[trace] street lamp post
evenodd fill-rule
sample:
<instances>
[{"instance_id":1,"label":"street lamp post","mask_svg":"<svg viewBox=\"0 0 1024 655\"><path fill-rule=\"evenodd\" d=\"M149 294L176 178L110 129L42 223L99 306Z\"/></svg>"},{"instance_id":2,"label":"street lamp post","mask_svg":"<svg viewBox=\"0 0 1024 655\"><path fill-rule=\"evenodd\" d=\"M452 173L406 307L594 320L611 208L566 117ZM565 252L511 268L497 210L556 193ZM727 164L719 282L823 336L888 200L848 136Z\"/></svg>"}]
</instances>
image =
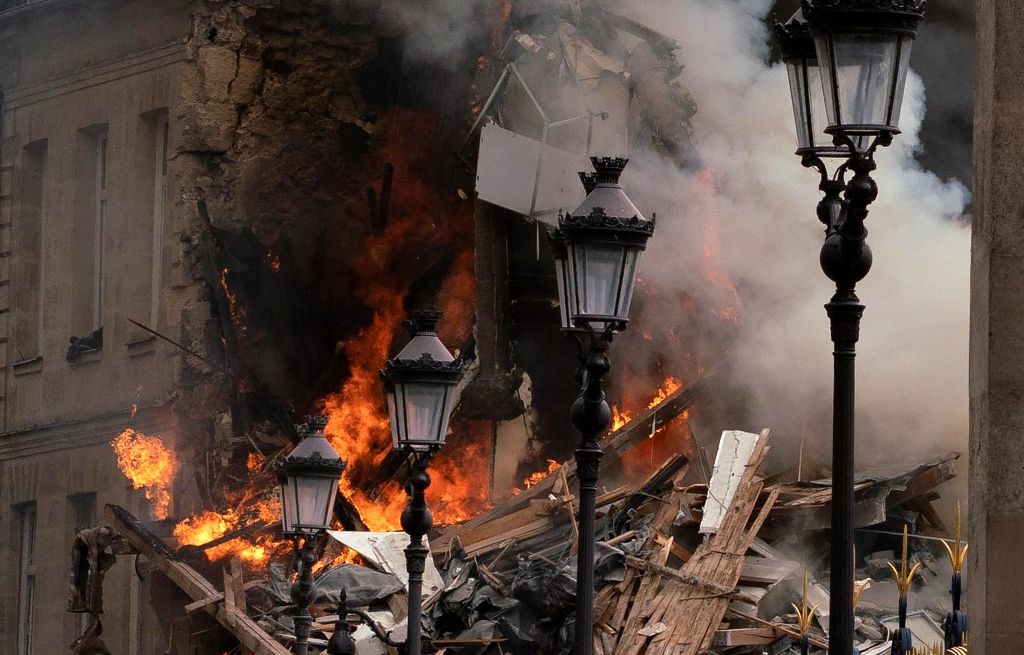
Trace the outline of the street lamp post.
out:
<instances>
[{"instance_id":1,"label":"street lamp post","mask_svg":"<svg viewBox=\"0 0 1024 655\"><path fill-rule=\"evenodd\" d=\"M295 655L307 655L312 619L307 607L315 600L317 591L312 572L318 558L317 550L331 522L339 477L346 465L323 434L328 419L323 416L307 417L305 425L297 426L301 440L291 453L273 467L279 478L283 534L293 540L297 578L291 589L291 598L297 608L293 618L295 637Z\"/></svg>"},{"instance_id":2,"label":"street lamp post","mask_svg":"<svg viewBox=\"0 0 1024 655\"><path fill-rule=\"evenodd\" d=\"M802 0L801 12L775 29L788 71L798 138L798 151L804 166L818 169L823 197L818 206L818 217L825 225L825 241L820 254L821 269L836 284L836 292L826 306L834 349L833 460L831 512L831 551L829 652L833 655L851 655L853 648L854 617L853 608L854 569L853 550L855 353L863 307L854 289L870 270L872 259L864 223L878 190L873 178L875 149L889 145L899 132L898 125L912 42L924 11L925 0ZM826 157L844 159L830 179L825 162ZM833 137L830 145L822 133Z\"/></svg>"},{"instance_id":3,"label":"street lamp post","mask_svg":"<svg viewBox=\"0 0 1024 655\"><path fill-rule=\"evenodd\" d=\"M430 460L445 443L450 418L454 407L455 389L462 376L462 362L455 359L436 335L435 328L442 314L435 311L418 311L407 324L412 334L411 341L393 358L389 359L380 373L385 385L393 447L410 461L411 474L407 486L409 500L401 516L401 525L411 540L405 551L409 577L406 655L421 655L422 581L429 549L422 541L432 526L432 516L425 499L425 491L431 482L427 470Z\"/></svg>"},{"instance_id":4,"label":"street lamp post","mask_svg":"<svg viewBox=\"0 0 1024 655\"><path fill-rule=\"evenodd\" d=\"M575 655L590 655L593 651L594 566L596 497L600 462L603 455L599 440L611 422L611 411L605 399L602 379L611 367L607 355L613 336L627 326L639 258L654 230L655 219L647 220L629 199L619 184L619 178L628 160L623 158L595 157L591 160L596 172L579 174L589 195L577 209L559 217L559 228L552 234L562 330L577 339L581 347L580 394L571 408L571 421L582 437L575 454L579 486L579 508L575 634Z\"/></svg>"}]
</instances>

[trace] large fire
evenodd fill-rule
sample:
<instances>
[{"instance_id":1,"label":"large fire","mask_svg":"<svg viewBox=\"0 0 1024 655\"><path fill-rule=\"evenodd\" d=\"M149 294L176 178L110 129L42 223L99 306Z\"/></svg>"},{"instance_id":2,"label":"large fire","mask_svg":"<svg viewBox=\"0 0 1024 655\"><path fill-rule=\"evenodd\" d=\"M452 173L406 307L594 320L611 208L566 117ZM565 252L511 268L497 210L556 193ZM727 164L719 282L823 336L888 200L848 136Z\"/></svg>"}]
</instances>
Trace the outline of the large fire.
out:
<instances>
[{"instance_id":1,"label":"large fire","mask_svg":"<svg viewBox=\"0 0 1024 655\"><path fill-rule=\"evenodd\" d=\"M168 517L171 501L170 489L178 464L174 452L165 446L161 438L149 436L130 428L124 430L111 443L117 457L118 466L136 489L145 489L145 496L151 503L153 517L160 520Z\"/></svg>"},{"instance_id":2,"label":"large fire","mask_svg":"<svg viewBox=\"0 0 1024 655\"><path fill-rule=\"evenodd\" d=\"M472 206L454 195L439 198L436 189L424 179L423 170L414 164L416 143L391 143L378 152L385 161L393 162L395 179L401 181L401 196L393 199L391 216L384 232L367 238L364 257L359 263L359 288L366 306L375 308L371 322L343 345L349 373L340 390L323 398L323 410L329 417L326 434L347 465L339 490L358 510L365 525L372 530L394 530L400 528L400 516L407 499L404 489L380 468L391 450L389 425L379 373L396 338L406 338L398 331L409 310L406 303L415 279L410 270L423 265L422 244L431 242L433 251L453 251L451 262L434 298L443 315L440 337L455 352L471 333L471 318L475 297L472 242L464 238L473 222ZM472 423L454 420L450 440L457 441L457 456L443 450L430 468L432 483L426 492L436 522L443 524L468 519L489 503L489 430L476 430ZM435 120L425 115L405 115L401 109L395 119L424 124Z\"/></svg>"}]
</instances>

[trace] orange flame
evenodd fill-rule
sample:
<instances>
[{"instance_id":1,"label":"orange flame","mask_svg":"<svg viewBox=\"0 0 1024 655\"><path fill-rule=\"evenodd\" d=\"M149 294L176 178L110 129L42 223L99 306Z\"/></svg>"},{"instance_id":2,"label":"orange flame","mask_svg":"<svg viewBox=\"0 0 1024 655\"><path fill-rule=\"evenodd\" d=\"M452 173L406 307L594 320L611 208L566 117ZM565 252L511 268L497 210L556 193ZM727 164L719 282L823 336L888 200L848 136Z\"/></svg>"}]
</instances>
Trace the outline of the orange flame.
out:
<instances>
[{"instance_id":1,"label":"orange flame","mask_svg":"<svg viewBox=\"0 0 1024 655\"><path fill-rule=\"evenodd\" d=\"M145 496L152 504L151 508L153 517L161 520L167 518L171 501L170 489L178 466L174 452L167 448L159 437L152 437L128 428L110 443L117 456L117 464L126 477L131 481L133 489L145 489Z\"/></svg>"},{"instance_id":2,"label":"orange flame","mask_svg":"<svg viewBox=\"0 0 1024 655\"><path fill-rule=\"evenodd\" d=\"M633 420L632 414L630 413L621 411L617 405L612 405L612 422L611 431L613 432L620 429Z\"/></svg>"},{"instance_id":3,"label":"orange flame","mask_svg":"<svg viewBox=\"0 0 1024 655\"><path fill-rule=\"evenodd\" d=\"M239 527L240 518L233 510L229 509L221 513L207 511L179 522L173 529L173 534L179 545L202 545L214 540ZM215 560L232 555L238 555L244 562L254 565L266 563L273 551L285 543L280 541L277 545L267 541L259 542L245 538L236 538L204 550L209 560Z\"/></svg>"},{"instance_id":4,"label":"orange flame","mask_svg":"<svg viewBox=\"0 0 1024 655\"><path fill-rule=\"evenodd\" d=\"M554 459L547 459L547 470L536 471L525 478L522 483L523 488L513 487L511 492L513 496L517 496L521 494L524 489L528 489L535 485L560 468L561 464Z\"/></svg>"},{"instance_id":5,"label":"orange flame","mask_svg":"<svg viewBox=\"0 0 1024 655\"><path fill-rule=\"evenodd\" d=\"M230 273L230 269L226 267L221 271L219 278L219 282L225 294L228 304L228 308L232 324L235 330L236 336L240 338L246 334L246 321L247 315L245 307L240 303L236 294L231 290L227 278Z\"/></svg>"},{"instance_id":6,"label":"orange flame","mask_svg":"<svg viewBox=\"0 0 1024 655\"><path fill-rule=\"evenodd\" d=\"M656 395L647 406L648 409L652 409L656 407L666 400L671 395L680 389L682 385L678 378L672 377L668 377L659 389Z\"/></svg>"}]
</instances>

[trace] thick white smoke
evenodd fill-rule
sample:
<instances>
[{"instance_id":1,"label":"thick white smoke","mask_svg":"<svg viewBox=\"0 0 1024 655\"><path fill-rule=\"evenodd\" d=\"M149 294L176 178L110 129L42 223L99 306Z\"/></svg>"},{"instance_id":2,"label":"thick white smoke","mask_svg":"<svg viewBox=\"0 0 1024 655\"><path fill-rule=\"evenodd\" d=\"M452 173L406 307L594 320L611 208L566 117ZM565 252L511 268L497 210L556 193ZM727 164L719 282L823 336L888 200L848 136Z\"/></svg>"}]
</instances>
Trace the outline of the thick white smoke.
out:
<instances>
[{"instance_id":1,"label":"thick white smoke","mask_svg":"<svg viewBox=\"0 0 1024 655\"><path fill-rule=\"evenodd\" d=\"M698 109L693 124L703 174L682 172L658 156L635 156L624 184L637 202L664 217L641 268L644 275L662 285L707 285L699 259L682 257L691 242L700 242L711 211L716 213L721 235L721 255L743 299L742 318L733 353L735 378L752 391L751 427L773 426L778 450L791 455L803 436L809 455L827 464L831 430L831 345L824 305L834 290L817 265L823 230L814 213L818 197L816 173L799 166L787 82L782 65L769 66L769 36L764 19L772 4L771 0L628 0L621 10L678 40L684 69L680 80L690 91ZM858 357L858 468L888 462L896 464L966 448L968 427L968 346L969 230L961 216L969 197L962 183L942 181L914 161L926 97L919 77L910 74L897 143L877 155L879 193L868 220L875 267L857 291L866 305ZM707 177L715 181L709 193Z\"/></svg>"}]
</instances>

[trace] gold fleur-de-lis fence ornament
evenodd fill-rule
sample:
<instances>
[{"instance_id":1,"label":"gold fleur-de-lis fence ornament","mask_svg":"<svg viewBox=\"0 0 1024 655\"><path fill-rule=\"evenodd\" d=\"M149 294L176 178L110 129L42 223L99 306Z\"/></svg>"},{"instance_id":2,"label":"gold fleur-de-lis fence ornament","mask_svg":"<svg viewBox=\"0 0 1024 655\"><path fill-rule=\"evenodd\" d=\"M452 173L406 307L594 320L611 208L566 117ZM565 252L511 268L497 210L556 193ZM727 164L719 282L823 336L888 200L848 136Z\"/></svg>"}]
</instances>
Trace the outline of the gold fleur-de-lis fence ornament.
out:
<instances>
[{"instance_id":1,"label":"gold fleur-de-lis fence ornament","mask_svg":"<svg viewBox=\"0 0 1024 655\"><path fill-rule=\"evenodd\" d=\"M922 563L918 562L908 569L908 545L909 539L907 526L905 525L903 530L902 547L902 556L899 570L891 561L888 564L891 570L901 598L906 599L910 590L912 582Z\"/></svg>"},{"instance_id":2,"label":"gold fleur-de-lis fence ornament","mask_svg":"<svg viewBox=\"0 0 1024 655\"><path fill-rule=\"evenodd\" d=\"M969 544L962 542L961 525L961 508L959 500L956 506L955 514L954 545L951 547L950 543L945 540L942 541L954 573L961 573L965 562Z\"/></svg>"},{"instance_id":3,"label":"gold fleur-de-lis fence ornament","mask_svg":"<svg viewBox=\"0 0 1024 655\"><path fill-rule=\"evenodd\" d=\"M818 606L808 607L808 575L805 571L803 578L803 588L800 608L791 603L796 615L799 629L803 636L809 633L812 621L817 611Z\"/></svg>"},{"instance_id":4,"label":"gold fleur-de-lis fence ornament","mask_svg":"<svg viewBox=\"0 0 1024 655\"><path fill-rule=\"evenodd\" d=\"M801 636L800 645L801 655L807 655L809 652L809 634L812 622L817 610L817 606L811 607L808 606L808 574L805 570L803 578L803 588L800 607L791 604L795 612L799 629Z\"/></svg>"}]
</instances>

